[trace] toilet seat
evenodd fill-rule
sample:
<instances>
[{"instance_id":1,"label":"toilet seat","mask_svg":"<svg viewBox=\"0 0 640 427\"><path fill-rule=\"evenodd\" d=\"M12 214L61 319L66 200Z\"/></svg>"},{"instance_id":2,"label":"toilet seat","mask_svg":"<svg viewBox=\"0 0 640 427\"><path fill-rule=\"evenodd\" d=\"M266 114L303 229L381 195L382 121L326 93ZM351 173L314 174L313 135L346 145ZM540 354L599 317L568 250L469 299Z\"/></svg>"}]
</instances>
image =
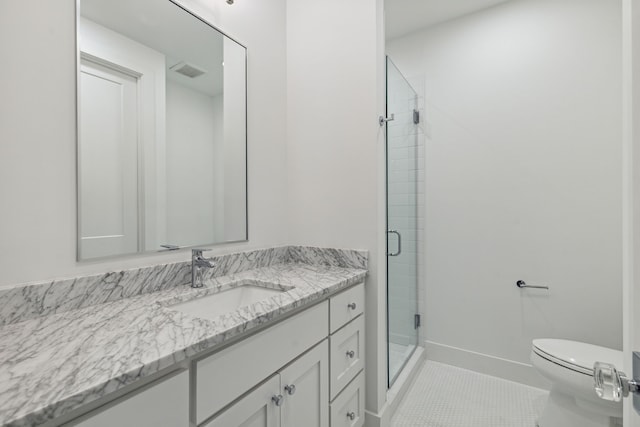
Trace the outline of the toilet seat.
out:
<instances>
[{"instance_id":1,"label":"toilet seat","mask_svg":"<svg viewBox=\"0 0 640 427\"><path fill-rule=\"evenodd\" d=\"M622 352L608 348L580 342L558 339L537 339L532 342L532 350L539 356L551 362L576 372L586 375L593 376L593 364L598 361L612 364L620 368L623 364Z\"/></svg>"},{"instance_id":2,"label":"toilet seat","mask_svg":"<svg viewBox=\"0 0 640 427\"><path fill-rule=\"evenodd\" d=\"M551 382L550 393L544 408L537 422L538 427L604 427L621 426L622 417L622 403L606 401L599 398L594 390L593 371L593 364L597 361L622 366L622 352L615 350L584 343L559 339L537 339L532 342L531 362L534 368L544 377Z\"/></svg>"}]
</instances>

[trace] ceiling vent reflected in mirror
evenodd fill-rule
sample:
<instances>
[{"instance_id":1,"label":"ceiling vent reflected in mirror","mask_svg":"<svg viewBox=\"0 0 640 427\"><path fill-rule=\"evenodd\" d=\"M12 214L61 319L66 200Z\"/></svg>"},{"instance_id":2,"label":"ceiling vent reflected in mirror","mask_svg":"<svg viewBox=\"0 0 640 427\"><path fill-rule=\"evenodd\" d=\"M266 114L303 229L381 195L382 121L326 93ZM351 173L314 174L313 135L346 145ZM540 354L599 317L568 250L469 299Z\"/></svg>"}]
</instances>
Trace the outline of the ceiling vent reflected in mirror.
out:
<instances>
[{"instance_id":1,"label":"ceiling vent reflected in mirror","mask_svg":"<svg viewBox=\"0 0 640 427\"><path fill-rule=\"evenodd\" d=\"M182 61L170 67L171 70L177 73L181 74L190 78L194 78L202 75L206 73L206 70L203 69L192 64Z\"/></svg>"}]
</instances>

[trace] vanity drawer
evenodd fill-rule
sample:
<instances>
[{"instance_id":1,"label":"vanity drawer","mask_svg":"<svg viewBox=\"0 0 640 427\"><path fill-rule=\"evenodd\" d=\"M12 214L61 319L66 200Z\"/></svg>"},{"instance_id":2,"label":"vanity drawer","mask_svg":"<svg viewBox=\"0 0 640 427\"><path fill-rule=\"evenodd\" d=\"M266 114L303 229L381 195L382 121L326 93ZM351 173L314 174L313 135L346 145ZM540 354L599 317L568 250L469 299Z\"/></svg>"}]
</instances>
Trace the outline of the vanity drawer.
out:
<instances>
[{"instance_id":1,"label":"vanity drawer","mask_svg":"<svg viewBox=\"0 0 640 427\"><path fill-rule=\"evenodd\" d=\"M330 361L331 365L330 386L330 398L333 399L356 375L364 366L364 316L361 316L330 337Z\"/></svg>"},{"instance_id":2,"label":"vanity drawer","mask_svg":"<svg viewBox=\"0 0 640 427\"><path fill-rule=\"evenodd\" d=\"M103 427L122 426L153 427L163 425L175 427L187 427L189 423L189 374L186 370L175 374L171 374L159 380L132 392L69 423L63 427Z\"/></svg>"},{"instance_id":3,"label":"vanity drawer","mask_svg":"<svg viewBox=\"0 0 640 427\"><path fill-rule=\"evenodd\" d=\"M245 339L221 351L195 363L196 381L196 419L199 424L250 389L302 353L324 339L328 334L328 301L322 303L252 336Z\"/></svg>"},{"instance_id":4,"label":"vanity drawer","mask_svg":"<svg viewBox=\"0 0 640 427\"><path fill-rule=\"evenodd\" d=\"M364 288L364 282L349 289L330 298L330 332L333 333L347 323L355 318L363 312L365 295Z\"/></svg>"},{"instance_id":5,"label":"vanity drawer","mask_svg":"<svg viewBox=\"0 0 640 427\"><path fill-rule=\"evenodd\" d=\"M365 412L364 403L365 384L364 371L361 371L358 375L334 401L330 406L330 411L331 427L360 427L364 425Z\"/></svg>"}]
</instances>

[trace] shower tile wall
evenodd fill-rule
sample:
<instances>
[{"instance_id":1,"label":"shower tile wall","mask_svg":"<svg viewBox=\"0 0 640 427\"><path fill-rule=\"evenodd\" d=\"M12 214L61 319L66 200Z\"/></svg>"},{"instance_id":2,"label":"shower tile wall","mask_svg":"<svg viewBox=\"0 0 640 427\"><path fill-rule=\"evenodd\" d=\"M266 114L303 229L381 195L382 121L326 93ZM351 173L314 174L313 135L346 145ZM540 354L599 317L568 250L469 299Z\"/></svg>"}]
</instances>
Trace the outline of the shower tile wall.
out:
<instances>
[{"instance_id":1,"label":"shower tile wall","mask_svg":"<svg viewBox=\"0 0 640 427\"><path fill-rule=\"evenodd\" d=\"M424 135L420 126L414 126L412 116L414 108L420 107L421 100L417 100L412 90L406 85L393 85L394 88L406 87L406 90L394 90L388 94L388 114L395 113L395 120L388 123L388 203L389 229L395 229L402 234L402 252L400 256L390 257L388 262L390 286L389 303L389 339L391 343L406 346L416 345L415 332L413 328L413 317L416 312L416 283L424 281L424 218ZM389 235L389 252L397 252L397 238L393 235ZM390 78L403 78L399 75L393 76L394 70L390 70Z\"/></svg>"}]
</instances>

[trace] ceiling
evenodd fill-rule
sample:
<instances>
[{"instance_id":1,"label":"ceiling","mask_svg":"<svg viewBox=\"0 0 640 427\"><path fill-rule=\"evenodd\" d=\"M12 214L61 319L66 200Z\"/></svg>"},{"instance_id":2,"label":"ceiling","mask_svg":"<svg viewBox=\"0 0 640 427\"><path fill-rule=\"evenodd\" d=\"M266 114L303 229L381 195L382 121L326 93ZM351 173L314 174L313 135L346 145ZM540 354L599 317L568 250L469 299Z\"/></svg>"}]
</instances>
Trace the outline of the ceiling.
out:
<instances>
[{"instance_id":1,"label":"ceiling","mask_svg":"<svg viewBox=\"0 0 640 427\"><path fill-rule=\"evenodd\" d=\"M200 92L213 96L223 92L223 35L208 25L190 15L169 1L147 0L80 0L80 10L82 16L151 48L165 54L167 79ZM170 67L180 62L186 62L206 71L204 75L191 79L171 70Z\"/></svg>"},{"instance_id":2,"label":"ceiling","mask_svg":"<svg viewBox=\"0 0 640 427\"><path fill-rule=\"evenodd\" d=\"M391 39L449 20L471 13L505 2L510 0L385 0L385 16L386 38Z\"/></svg>"}]
</instances>

